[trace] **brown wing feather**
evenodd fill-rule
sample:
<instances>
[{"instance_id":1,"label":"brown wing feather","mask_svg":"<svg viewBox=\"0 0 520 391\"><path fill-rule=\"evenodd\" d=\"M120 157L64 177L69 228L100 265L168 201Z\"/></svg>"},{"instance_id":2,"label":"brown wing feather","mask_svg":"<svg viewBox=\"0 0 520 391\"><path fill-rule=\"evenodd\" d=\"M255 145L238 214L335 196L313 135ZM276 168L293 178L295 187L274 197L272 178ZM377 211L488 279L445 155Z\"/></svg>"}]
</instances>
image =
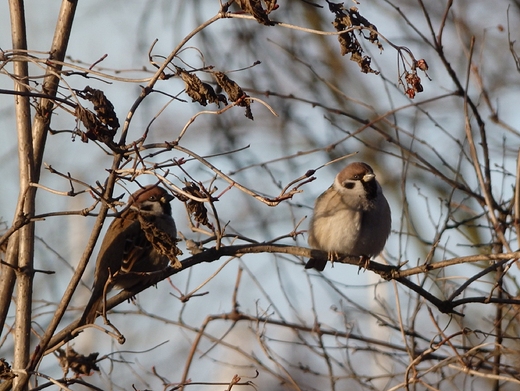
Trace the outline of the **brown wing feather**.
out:
<instances>
[{"instance_id":1,"label":"brown wing feather","mask_svg":"<svg viewBox=\"0 0 520 391\"><path fill-rule=\"evenodd\" d=\"M139 221L130 219L128 215L135 212L128 210L111 223L103 240L96 262L96 267L92 295L84 311L83 317L86 323L94 323L97 310L104 298L103 292L110 276L119 273L124 261L124 253L120 249L129 246L129 238L141 231ZM107 292L118 282L116 277L107 288Z\"/></svg>"}]
</instances>

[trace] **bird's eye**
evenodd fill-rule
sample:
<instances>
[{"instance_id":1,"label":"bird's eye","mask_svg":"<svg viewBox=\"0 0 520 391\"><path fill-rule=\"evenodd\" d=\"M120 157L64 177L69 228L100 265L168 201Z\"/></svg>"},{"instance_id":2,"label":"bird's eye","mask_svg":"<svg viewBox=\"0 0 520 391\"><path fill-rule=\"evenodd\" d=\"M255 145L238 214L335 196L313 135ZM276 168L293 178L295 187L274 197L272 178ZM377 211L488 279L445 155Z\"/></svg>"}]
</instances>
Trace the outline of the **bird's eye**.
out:
<instances>
[{"instance_id":1,"label":"bird's eye","mask_svg":"<svg viewBox=\"0 0 520 391\"><path fill-rule=\"evenodd\" d=\"M355 185L355 183L351 182L346 182L342 185L347 189L353 189Z\"/></svg>"},{"instance_id":2,"label":"bird's eye","mask_svg":"<svg viewBox=\"0 0 520 391\"><path fill-rule=\"evenodd\" d=\"M156 196L150 196L149 199L149 201L156 201Z\"/></svg>"}]
</instances>

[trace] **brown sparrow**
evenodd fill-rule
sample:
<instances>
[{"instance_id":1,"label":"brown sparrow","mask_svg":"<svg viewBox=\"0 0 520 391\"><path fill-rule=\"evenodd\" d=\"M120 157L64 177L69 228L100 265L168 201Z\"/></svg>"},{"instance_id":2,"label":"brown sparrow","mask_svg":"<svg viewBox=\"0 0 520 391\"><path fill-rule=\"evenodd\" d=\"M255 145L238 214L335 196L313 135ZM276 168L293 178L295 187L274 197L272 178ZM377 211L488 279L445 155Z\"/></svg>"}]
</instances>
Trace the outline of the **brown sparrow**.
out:
<instances>
[{"instance_id":1,"label":"brown sparrow","mask_svg":"<svg viewBox=\"0 0 520 391\"><path fill-rule=\"evenodd\" d=\"M372 169L367 163L356 162L348 165L337 175L332 186L319 196L316 202L308 233L308 243L313 248L329 252L329 259L338 253L369 258L377 255L383 250L391 229L391 217L390 208ZM324 270L327 261L311 258L304 268L314 268L320 271Z\"/></svg>"},{"instance_id":2,"label":"brown sparrow","mask_svg":"<svg viewBox=\"0 0 520 391\"><path fill-rule=\"evenodd\" d=\"M87 323L94 323L98 312L102 312L100 305L104 300L107 292L114 287L129 289L149 283L151 273L166 268L171 260L175 268L183 267L175 256L180 253L176 246L176 226L171 214L172 212L170 202L173 198L166 190L155 185L150 185L139 190L130 196L127 207L110 225L104 238L97 258L92 296L85 309L82 319Z\"/></svg>"}]
</instances>

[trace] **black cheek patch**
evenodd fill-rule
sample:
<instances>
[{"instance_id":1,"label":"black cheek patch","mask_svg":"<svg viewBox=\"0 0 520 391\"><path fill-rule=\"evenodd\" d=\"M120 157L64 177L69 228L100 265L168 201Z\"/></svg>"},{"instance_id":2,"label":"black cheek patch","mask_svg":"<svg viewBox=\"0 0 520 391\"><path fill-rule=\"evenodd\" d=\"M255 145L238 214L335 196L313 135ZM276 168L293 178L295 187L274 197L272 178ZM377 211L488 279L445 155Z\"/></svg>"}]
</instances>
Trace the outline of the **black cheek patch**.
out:
<instances>
[{"instance_id":1,"label":"black cheek patch","mask_svg":"<svg viewBox=\"0 0 520 391\"><path fill-rule=\"evenodd\" d=\"M355 185L355 183L353 182L345 182L343 185L344 188L349 189L353 189Z\"/></svg>"},{"instance_id":2,"label":"black cheek patch","mask_svg":"<svg viewBox=\"0 0 520 391\"><path fill-rule=\"evenodd\" d=\"M148 211L148 212L153 210L153 205L151 204L143 204L142 206L141 204L140 210L147 211Z\"/></svg>"}]
</instances>

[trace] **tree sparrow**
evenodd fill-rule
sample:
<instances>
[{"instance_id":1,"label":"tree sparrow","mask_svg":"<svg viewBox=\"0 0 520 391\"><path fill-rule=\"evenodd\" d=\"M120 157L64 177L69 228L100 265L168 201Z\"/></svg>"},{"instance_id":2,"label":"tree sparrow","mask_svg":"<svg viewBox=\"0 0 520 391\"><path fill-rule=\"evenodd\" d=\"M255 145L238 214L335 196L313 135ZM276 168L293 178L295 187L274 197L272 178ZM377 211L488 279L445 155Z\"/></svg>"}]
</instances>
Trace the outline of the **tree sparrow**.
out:
<instances>
[{"instance_id":1,"label":"tree sparrow","mask_svg":"<svg viewBox=\"0 0 520 391\"><path fill-rule=\"evenodd\" d=\"M313 248L329 252L329 259L337 253L369 258L377 255L383 250L391 228L391 217L390 208L372 169L367 163L356 162L348 165L337 175L332 186L319 196L316 202L308 233L308 243ZM314 268L320 271L325 270L326 260L310 258L305 268Z\"/></svg>"},{"instance_id":2,"label":"tree sparrow","mask_svg":"<svg viewBox=\"0 0 520 391\"><path fill-rule=\"evenodd\" d=\"M177 234L175 223L171 215L171 208L170 201L174 198L166 190L155 185L151 185L139 190L131 195L126 208L110 225L104 238L97 258L92 296L85 309L82 319L87 323L94 323L98 312L103 312L99 307L104 300L106 293L114 287L129 289L149 283L151 273L166 268L171 260L175 268L183 267L175 256L181 252L176 248Z\"/></svg>"}]
</instances>

